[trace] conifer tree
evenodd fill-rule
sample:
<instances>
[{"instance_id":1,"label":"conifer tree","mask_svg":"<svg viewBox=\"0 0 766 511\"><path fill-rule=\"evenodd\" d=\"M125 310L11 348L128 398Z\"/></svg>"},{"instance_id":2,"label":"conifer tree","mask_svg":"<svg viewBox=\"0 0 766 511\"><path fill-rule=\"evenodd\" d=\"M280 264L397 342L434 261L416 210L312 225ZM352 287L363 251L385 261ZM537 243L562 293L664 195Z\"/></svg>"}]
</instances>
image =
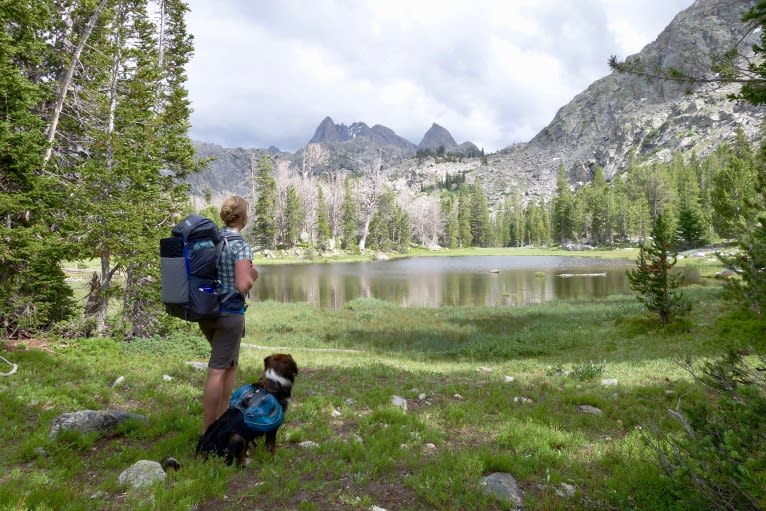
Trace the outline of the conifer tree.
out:
<instances>
[{"instance_id":1,"label":"conifer tree","mask_svg":"<svg viewBox=\"0 0 766 511\"><path fill-rule=\"evenodd\" d=\"M766 141L761 140L760 149L757 155L758 171L755 190L758 194L753 200L753 204L761 204L756 220L747 232L743 234L739 242L739 254L727 257L721 257L722 262L728 267L736 271L740 278L728 281L725 290L725 295L743 307L750 310L759 315L763 315L766 310L766 208L762 205L766 205ZM766 5L761 13L766 20Z\"/></svg>"},{"instance_id":2,"label":"conifer tree","mask_svg":"<svg viewBox=\"0 0 766 511\"><path fill-rule=\"evenodd\" d=\"M165 14L172 14L176 21L165 26L167 36L164 65L159 56L158 27L149 14L146 2L133 0L119 3L103 11L79 59L80 65L71 82L75 92L62 105L63 119L54 157L46 168L60 176L71 198L64 209L70 238L77 241L78 257L100 259L100 270L92 283L85 315L94 318L96 332L105 332L107 308L112 298L123 292L123 306L116 325L125 336L146 336L157 332L164 317L160 313L157 278L159 270L155 255L159 238L166 234L183 199L183 189L176 180L190 170L193 152L187 135L189 107L184 88L184 66L192 50L183 22L184 1L168 0ZM117 271L125 272L125 287L113 286L113 277Z\"/></svg>"},{"instance_id":3,"label":"conifer tree","mask_svg":"<svg viewBox=\"0 0 766 511\"><path fill-rule=\"evenodd\" d=\"M485 247L489 246L490 242L490 223L487 200L483 190L478 182L473 186L473 191L470 203L471 204L470 215L470 228L474 246Z\"/></svg>"},{"instance_id":4,"label":"conifer tree","mask_svg":"<svg viewBox=\"0 0 766 511\"><path fill-rule=\"evenodd\" d=\"M61 235L61 216L55 212L64 205L65 191L56 177L39 171L45 146L44 123L40 114L44 102L50 97L39 77L48 73L42 58L46 53L46 38L52 31L50 11L51 2L0 2L0 76L0 101L2 108L0 119L0 240L0 321L0 336L16 337L66 318L72 314L72 292L58 263L74 254Z\"/></svg>"},{"instance_id":5,"label":"conifer tree","mask_svg":"<svg viewBox=\"0 0 766 511\"><path fill-rule=\"evenodd\" d=\"M276 210L276 183L272 174L272 166L270 161L266 155L263 156L256 166L255 181L255 187L258 195L254 207L254 212L253 233L251 237L256 247L267 249L274 249L276 245L277 224L274 214Z\"/></svg>"},{"instance_id":6,"label":"conifer tree","mask_svg":"<svg viewBox=\"0 0 766 511\"><path fill-rule=\"evenodd\" d=\"M593 180L588 184L589 189L587 209L590 219L590 226L591 238L594 243L598 245L605 243L609 237L609 216L607 184L603 174L603 169L598 165L594 171Z\"/></svg>"},{"instance_id":7,"label":"conifer tree","mask_svg":"<svg viewBox=\"0 0 766 511\"><path fill-rule=\"evenodd\" d=\"M357 247L358 225L358 216L356 204L351 182L351 177L347 177L344 182L344 195L342 221L342 247L346 250L352 250Z\"/></svg>"},{"instance_id":8,"label":"conifer tree","mask_svg":"<svg viewBox=\"0 0 766 511\"><path fill-rule=\"evenodd\" d=\"M574 240L574 225L575 221L574 216L574 198L569 186L567 173L562 163L559 168L558 172L556 190L553 200L553 237L555 242L562 245Z\"/></svg>"},{"instance_id":9,"label":"conifer tree","mask_svg":"<svg viewBox=\"0 0 766 511\"><path fill-rule=\"evenodd\" d=\"M679 289L683 276L672 271L676 263L676 255L671 251L672 241L672 234L665 221L663 215L658 215L653 222L652 229L652 241L650 245L642 244L636 263L636 268L627 270L627 275L632 289L640 294L636 297L649 311L658 315L660 323L666 324L689 310L690 304Z\"/></svg>"},{"instance_id":10,"label":"conifer tree","mask_svg":"<svg viewBox=\"0 0 766 511\"><path fill-rule=\"evenodd\" d=\"M457 214L459 239L461 247L469 247L474 245L473 235L471 227L471 212L472 208L471 199L472 197L467 187L463 187L460 192L458 198L458 210Z\"/></svg>"},{"instance_id":11,"label":"conifer tree","mask_svg":"<svg viewBox=\"0 0 766 511\"><path fill-rule=\"evenodd\" d=\"M756 189L758 172L756 168L754 156L749 142L740 128L737 132L734 144L731 148L731 153L726 162L713 178L711 193L711 204L715 213L713 217L713 225L719 235L726 238L735 238L752 229L756 221L758 211L762 207Z\"/></svg>"},{"instance_id":12,"label":"conifer tree","mask_svg":"<svg viewBox=\"0 0 766 511\"><path fill-rule=\"evenodd\" d=\"M443 244L448 248L458 248L460 245L460 239L458 215L458 203L457 199L453 194L450 197L442 201L442 217L446 218Z\"/></svg>"},{"instance_id":13,"label":"conifer tree","mask_svg":"<svg viewBox=\"0 0 766 511\"><path fill-rule=\"evenodd\" d=\"M285 208L285 216L287 221L286 230L285 242L288 247L294 247L297 243L299 239L301 227L304 219L305 213L302 208L302 205L296 189L294 185L290 185L287 189L287 194Z\"/></svg>"},{"instance_id":14,"label":"conifer tree","mask_svg":"<svg viewBox=\"0 0 766 511\"><path fill-rule=\"evenodd\" d=\"M329 209L321 186L317 186L317 241L320 248L326 248L332 236L332 232L330 226Z\"/></svg>"}]
</instances>

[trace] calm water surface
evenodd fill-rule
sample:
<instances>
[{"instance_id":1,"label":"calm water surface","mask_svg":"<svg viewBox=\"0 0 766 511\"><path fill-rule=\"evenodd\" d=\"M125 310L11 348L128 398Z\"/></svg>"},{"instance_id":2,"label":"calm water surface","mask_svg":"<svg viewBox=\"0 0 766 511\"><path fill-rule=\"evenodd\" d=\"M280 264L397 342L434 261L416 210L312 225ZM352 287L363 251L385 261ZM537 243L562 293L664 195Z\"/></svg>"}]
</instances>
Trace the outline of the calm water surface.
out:
<instances>
[{"instance_id":1,"label":"calm water surface","mask_svg":"<svg viewBox=\"0 0 766 511\"><path fill-rule=\"evenodd\" d=\"M631 293L625 273L626 268L633 266L633 261L553 256L468 256L464 257L427 257L369 262L345 263L323 263L300 265L269 265L259 267L260 277L253 290L255 301L307 302L319 307L340 308L348 301L361 297L372 297L405 306L419 306L432 307L458 305L515 305L539 303L554 299L562 300L600 298L612 294Z\"/></svg>"}]
</instances>

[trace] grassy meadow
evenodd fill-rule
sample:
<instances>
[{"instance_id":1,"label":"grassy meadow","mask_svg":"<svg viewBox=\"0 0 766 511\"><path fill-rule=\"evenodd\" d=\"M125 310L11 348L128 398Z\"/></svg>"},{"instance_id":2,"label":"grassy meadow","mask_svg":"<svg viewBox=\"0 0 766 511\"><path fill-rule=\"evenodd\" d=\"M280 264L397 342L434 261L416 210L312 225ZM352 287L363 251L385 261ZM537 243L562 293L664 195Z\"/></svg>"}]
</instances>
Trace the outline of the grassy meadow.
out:
<instances>
[{"instance_id":1,"label":"grassy meadow","mask_svg":"<svg viewBox=\"0 0 766 511\"><path fill-rule=\"evenodd\" d=\"M598 509L684 510L674 486L663 474L647 441L658 431L672 433L680 428L666 411L702 393L678 361L688 356L698 363L731 347L764 347L764 325L729 311L716 286L685 288L694 305L688 319L662 328L632 296L617 296L598 301L550 303L526 307L404 308L371 299L356 299L341 310L321 310L305 304L253 303L248 311L238 384L258 378L264 356L274 352L291 352L301 369L274 458L258 445L246 467L238 470L213 460L204 463L193 456L202 416L201 396L205 373L186 364L207 359L208 347L194 325L181 325L178 333L168 339L145 339L126 342L109 339L0 341L0 354L19 365L17 374L0 378L0 430L5 452L0 458L0 510L119 509L152 510L370 510L375 506L389 510L500 510L512 507L482 493L480 478L495 472L511 472L524 492L524 508L543 510ZM83 409L116 409L147 415L147 424L126 424L115 437L67 435L53 443L48 437L51 421L60 414ZM170 454L183 465L163 482L141 492L118 485L118 474L140 459L159 460ZM390 404L393 395L407 399L407 412ZM597 407L602 414L583 413L582 405ZM300 445L307 440L319 444L312 448ZM111 386L122 375L125 382Z\"/></svg>"}]
</instances>

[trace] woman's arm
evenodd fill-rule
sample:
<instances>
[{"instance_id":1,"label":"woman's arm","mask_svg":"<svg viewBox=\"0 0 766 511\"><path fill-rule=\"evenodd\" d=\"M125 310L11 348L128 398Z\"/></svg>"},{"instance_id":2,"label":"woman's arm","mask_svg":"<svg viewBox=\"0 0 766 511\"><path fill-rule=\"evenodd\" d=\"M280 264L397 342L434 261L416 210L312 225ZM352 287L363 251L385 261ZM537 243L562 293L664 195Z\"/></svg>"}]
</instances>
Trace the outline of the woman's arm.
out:
<instances>
[{"instance_id":1,"label":"woman's arm","mask_svg":"<svg viewBox=\"0 0 766 511\"><path fill-rule=\"evenodd\" d=\"M252 263L249 259L242 259L235 262L235 280L234 285L237 290L244 295L250 290L254 282L258 277L258 273Z\"/></svg>"}]
</instances>

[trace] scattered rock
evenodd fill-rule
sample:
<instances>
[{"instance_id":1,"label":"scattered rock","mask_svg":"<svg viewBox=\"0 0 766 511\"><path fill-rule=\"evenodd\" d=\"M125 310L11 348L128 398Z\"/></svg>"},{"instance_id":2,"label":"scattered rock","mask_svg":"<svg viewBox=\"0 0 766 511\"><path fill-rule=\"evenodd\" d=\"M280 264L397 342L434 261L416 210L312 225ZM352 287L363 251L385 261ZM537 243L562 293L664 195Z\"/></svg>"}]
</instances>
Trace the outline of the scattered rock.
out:
<instances>
[{"instance_id":1,"label":"scattered rock","mask_svg":"<svg viewBox=\"0 0 766 511\"><path fill-rule=\"evenodd\" d=\"M387 511L386 509L375 505L373 505L372 507L371 505L370 511Z\"/></svg>"},{"instance_id":2,"label":"scattered rock","mask_svg":"<svg viewBox=\"0 0 766 511\"><path fill-rule=\"evenodd\" d=\"M315 442L311 441L305 441L298 444L299 447L310 449L318 448L319 444Z\"/></svg>"},{"instance_id":3,"label":"scattered rock","mask_svg":"<svg viewBox=\"0 0 766 511\"><path fill-rule=\"evenodd\" d=\"M601 409L598 408L590 405L580 405L578 406L577 407L578 411L589 414L600 415L603 413Z\"/></svg>"},{"instance_id":4,"label":"scattered rock","mask_svg":"<svg viewBox=\"0 0 766 511\"><path fill-rule=\"evenodd\" d=\"M718 279L728 280L733 278L737 276L736 272L730 269L726 268L723 269L715 274L715 278Z\"/></svg>"},{"instance_id":5,"label":"scattered rock","mask_svg":"<svg viewBox=\"0 0 766 511\"><path fill-rule=\"evenodd\" d=\"M601 383L603 387L604 386L614 386L618 384L618 380L616 379L602 379Z\"/></svg>"},{"instance_id":6,"label":"scattered rock","mask_svg":"<svg viewBox=\"0 0 766 511\"><path fill-rule=\"evenodd\" d=\"M523 509L523 494L512 475L505 473L494 473L480 480L480 486L482 486L485 494L494 496L499 500L506 502L512 505L512 510L519 510Z\"/></svg>"},{"instance_id":7,"label":"scattered rock","mask_svg":"<svg viewBox=\"0 0 766 511\"><path fill-rule=\"evenodd\" d=\"M49 455L45 449L41 447L36 447L33 451L36 455L42 458L47 458Z\"/></svg>"},{"instance_id":8,"label":"scattered rock","mask_svg":"<svg viewBox=\"0 0 766 511\"><path fill-rule=\"evenodd\" d=\"M163 381L168 382L172 381L173 379L174 378L166 374L162 376Z\"/></svg>"},{"instance_id":9,"label":"scattered rock","mask_svg":"<svg viewBox=\"0 0 766 511\"><path fill-rule=\"evenodd\" d=\"M480 367L475 371L480 372L492 372L493 370L492 368L486 367Z\"/></svg>"},{"instance_id":10,"label":"scattered rock","mask_svg":"<svg viewBox=\"0 0 766 511\"><path fill-rule=\"evenodd\" d=\"M53 420L49 434L49 439L54 440L61 431L75 431L84 434L92 432L98 432L102 434L112 434L118 425L130 420L137 420L142 422L146 422L147 418L141 415L117 410L107 411L82 410L70 413L65 413Z\"/></svg>"},{"instance_id":11,"label":"scattered rock","mask_svg":"<svg viewBox=\"0 0 766 511\"><path fill-rule=\"evenodd\" d=\"M204 362L190 361L185 364L195 369L202 371L207 371L208 367L207 368L207 363Z\"/></svg>"},{"instance_id":12,"label":"scattered rock","mask_svg":"<svg viewBox=\"0 0 766 511\"><path fill-rule=\"evenodd\" d=\"M457 393L453 396L455 399L462 400L464 399L463 396Z\"/></svg>"},{"instance_id":13,"label":"scattered rock","mask_svg":"<svg viewBox=\"0 0 766 511\"><path fill-rule=\"evenodd\" d=\"M342 412L337 409L333 408L331 415L333 418L337 418L342 416Z\"/></svg>"},{"instance_id":14,"label":"scattered rock","mask_svg":"<svg viewBox=\"0 0 766 511\"><path fill-rule=\"evenodd\" d=\"M377 255L376 253L375 260L378 261L388 261L389 259L389 258L386 254L382 253L378 253Z\"/></svg>"},{"instance_id":15,"label":"scattered rock","mask_svg":"<svg viewBox=\"0 0 766 511\"><path fill-rule=\"evenodd\" d=\"M400 408L406 412L408 410L407 401L405 398L398 396L392 396L391 400L391 404L399 408Z\"/></svg>"},{"instance_id":16,"label":"scattered rock","mask_svg":"<svg viewBox=\"0 0 766 511\"><path fill-rule=\"evenodd\" d=\"M167 476L161 464L155 461L145 460L140 460L120 474L118 482L123 485L128 485L134 488L140 488L148 486L152 484L156 481L164 481Z\"/></svg>"},{"instance_id":17,"label":"scattered rock","mask_svg":"<svg viewBox=\"0 0 766 511\"><path fill-rule=\"evenodd\" d=\"M570 498L574 497L576 490L575 486L567 483L562 482L559 487L554 490L555 494L561 497L566 498Z\"/></svg>"},{"instance_id":18,"label":"scattered rock","mask_svg":"<svg viewBox=\"0 0 766 511\"><path fill-rule=\"evenodd\" d=\"M418 400L420 401L424 401L427 397L425 393L420 393L418 396Z\"/></svg>"},{"instance_id":19,"label":"scattered rock","mask_svg":"<svg viewBox=\"0 0 766 511\"><path fill-rule=\"evenodd\" d=\"M120 385L125 382L125 378L124 376L120 376L112 383L111 388L114 388Z\"/></svg>"},{"instance_id":20,"label":"scattered rock","mask_svg":"<svg viewBox=\"0 0 766 511\"><path fill-rule=\"evenodd\" d=\"M433 455L437 453L437 448L435 444L431 443L426 443L422 448L421 450L422 454L427 455Z\"/></svg>"},{"instance_id":21,"label":"scattered rock","mask_svg":"<svg viewBox=\"0 0 766 511\"><path fill-rule=\"evenodd\" d=\"M516 379L512 376L506 376L508 375L504 376L504 382L507 383L513 383L515 380Z\"/></svg>"},{"instance_id":22,"label":"scattered rock","mask_svg":"<svg viewBox=\"0 0 766 511\"><path fill-rule=\"evenodd\" d=\"M528 404L534 404L534 400L530 398L521 396L517 396L513 398L513 402L515 403Z\"/></svg>"}]
</instances>

